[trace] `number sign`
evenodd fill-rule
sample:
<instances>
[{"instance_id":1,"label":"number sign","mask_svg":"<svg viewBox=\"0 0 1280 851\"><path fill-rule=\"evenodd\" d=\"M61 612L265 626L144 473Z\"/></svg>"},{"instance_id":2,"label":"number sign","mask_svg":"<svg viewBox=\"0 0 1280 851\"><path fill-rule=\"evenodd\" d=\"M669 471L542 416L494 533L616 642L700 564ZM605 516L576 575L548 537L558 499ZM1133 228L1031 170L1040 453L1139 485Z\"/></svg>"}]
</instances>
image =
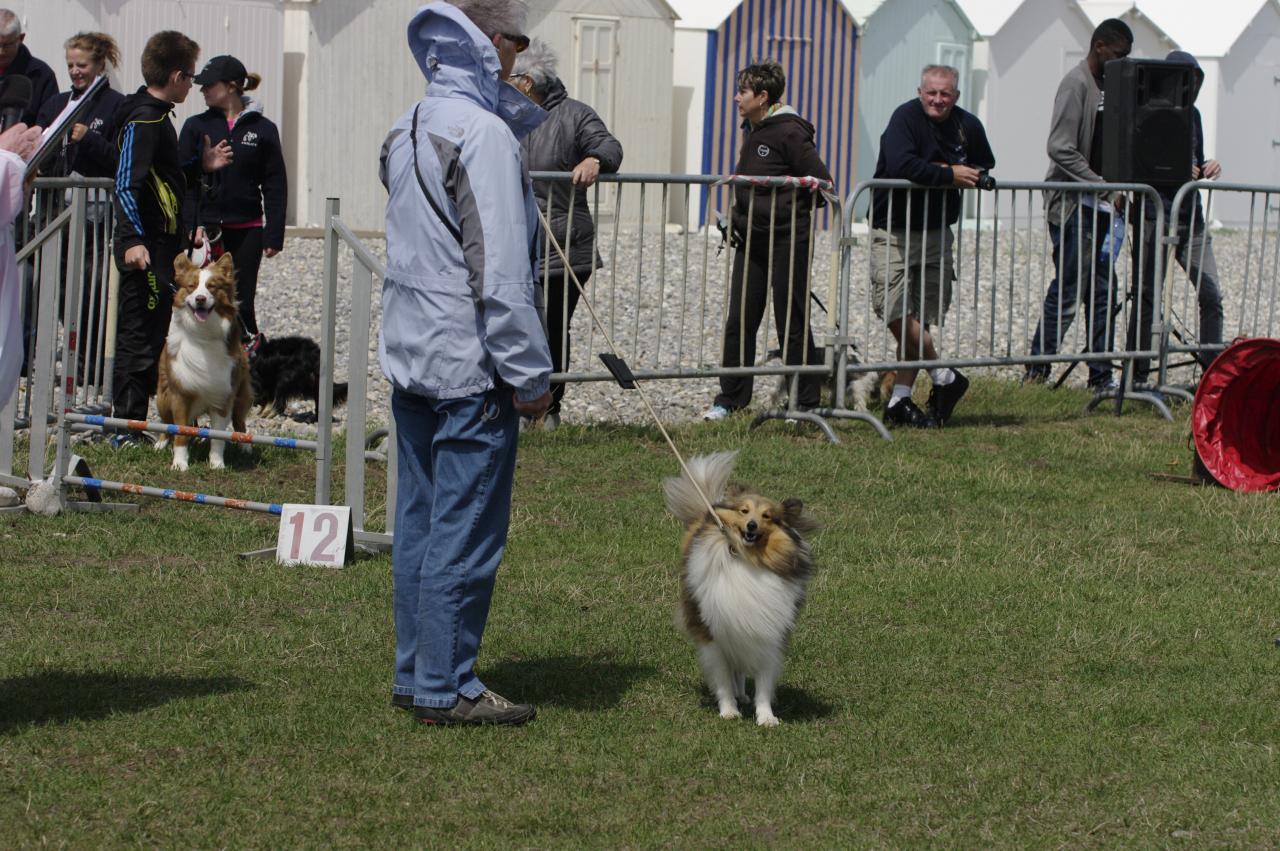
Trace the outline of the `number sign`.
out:
<instances>
[{"instance_id":1,"label":"number sign","mask_svg":"<svg viewBox=\"0 0 1280 851\"><path fill-rule=\"evenodd\" d=\"M350 522L350 508L346 506L332 506L301 504L284 504L280 520L276 552L277 562L284 564L304 564L340 568L354 555L353 537Z\"/></svg>"}]
</instances>

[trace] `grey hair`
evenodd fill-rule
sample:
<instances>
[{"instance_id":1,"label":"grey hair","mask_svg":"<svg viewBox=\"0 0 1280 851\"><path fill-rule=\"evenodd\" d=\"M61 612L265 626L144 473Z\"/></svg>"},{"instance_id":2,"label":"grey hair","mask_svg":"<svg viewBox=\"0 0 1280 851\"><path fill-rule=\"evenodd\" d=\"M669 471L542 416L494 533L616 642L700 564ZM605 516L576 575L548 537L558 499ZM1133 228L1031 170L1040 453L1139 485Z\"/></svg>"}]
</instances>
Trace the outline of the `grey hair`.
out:
<instances>
[{"instance_id":1,"label":"grey hair","mask_svg":"<svg viewBox=\"0 0 1280 851\"><path fill-rule=\"evenodd\" d=\"M0 36L9 37L22 34L23 32L21 20L16 13L6 8L0 8Z\"/></svg>"},{"instance_id":2,"label":"grey hair","mask_svg":"<svg viewBox=\"0 0 1280 851\"><path fill-rule=\"evenodd\" d=\"M528 77L531 83L533 92L541 96L545 95L557 77L557 57L549 45L539 38L533 38L525 51L517 55L512 72L512 76L521 75Z\"/></svg>"},{"instance_id":3,"label":"grey hair","mask_svg":"<svg viewBox=\"0 0 1280 851\"><path fill-rule=\"evenodd\" d=\"M527 3L522 0L445 0L462 12L489 38L499 34L523 34L528 13Z\"/></svg>"},{"instance_id":4,"label":"grey hair","mask_svg":"<svg viewBox=\"0 0 1280 851\"><path fill-rule=\"evenodd\" d=\"M952 89L959 92L959 70L952 66L937 64L931 64L926 66L922 69L921 76L922 83L925 77L934 76L949 76L953 81Z\"/></svg>"}]
</instances>

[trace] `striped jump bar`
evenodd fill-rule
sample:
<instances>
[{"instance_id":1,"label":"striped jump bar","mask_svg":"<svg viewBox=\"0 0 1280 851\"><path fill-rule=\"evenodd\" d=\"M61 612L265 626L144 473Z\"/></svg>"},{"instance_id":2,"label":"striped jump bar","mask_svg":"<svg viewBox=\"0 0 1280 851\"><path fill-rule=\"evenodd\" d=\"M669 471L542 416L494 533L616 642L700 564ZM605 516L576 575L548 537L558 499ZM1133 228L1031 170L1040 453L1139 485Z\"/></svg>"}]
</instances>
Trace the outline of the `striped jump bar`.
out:
<instances>
[{"instance_id":1,"label":"striped jump bar","mask_svg":"<svg viewBox=\"0 0 1280 851\"><path fill-rule=\"evenodd\" d=\"M205 494L153 487L132 483L126 483L79 476L69 475L62 478L66 484L79 486L89 489L96 489L157 497L171 500L211 505L278 515L282 515L283 505L274 503L264 503Z\"/></svg>"},{"instance_id":2,"label":"striped jump bar","mask_svg":"<svg viewBox=\"0 0 1280 851\"><path fill-rule=\"evenodd\" d=\"M294 449L317 451L318 445L316 441L292 438L258 435L247 433L216 430L208 428L132 420L96 415L79 414L68 411L63 416L69 422L100 426L106 428L120 428L166 435L181 435L200 438L224 440L244 444L263 445Z\"/></svg>"}]
</instances>

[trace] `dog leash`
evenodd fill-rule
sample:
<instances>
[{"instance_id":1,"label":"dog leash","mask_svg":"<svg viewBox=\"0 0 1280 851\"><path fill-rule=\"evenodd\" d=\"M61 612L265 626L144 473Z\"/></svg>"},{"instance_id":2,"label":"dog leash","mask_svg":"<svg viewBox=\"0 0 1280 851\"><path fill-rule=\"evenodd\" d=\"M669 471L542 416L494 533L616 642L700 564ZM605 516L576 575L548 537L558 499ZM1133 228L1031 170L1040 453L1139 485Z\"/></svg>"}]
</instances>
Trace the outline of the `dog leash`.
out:
<instances>
[{"instance_id":1,"label":"dog leash","mask_svg":"<svg viewBox=\"0 0 1280 851\"><path fill-rule=\"evenodd\" d=\"M623 389L636 389L646 408L678 462L687 479L691 483L722 533L729 537L727 528L715 510L714 505L690 471L683 457L654 409L638 379L633 375L594 308L593 304L571 267L569 259L555 237L542 210L535 205L538 218L551 245L559 256L565 271L579 293L580 299L587 308L593 323L600 331L610 351L610 355L601 354L600 358Z\"/></svg>"}]
</instances>

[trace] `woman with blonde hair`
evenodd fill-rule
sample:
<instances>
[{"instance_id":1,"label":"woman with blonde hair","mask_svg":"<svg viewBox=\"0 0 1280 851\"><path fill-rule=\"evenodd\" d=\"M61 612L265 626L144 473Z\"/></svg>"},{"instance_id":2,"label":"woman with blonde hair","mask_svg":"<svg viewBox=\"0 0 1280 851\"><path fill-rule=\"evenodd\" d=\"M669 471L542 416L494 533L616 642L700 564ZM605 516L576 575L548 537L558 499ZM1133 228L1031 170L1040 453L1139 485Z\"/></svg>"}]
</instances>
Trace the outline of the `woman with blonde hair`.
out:
<instances>
[{"instance_id":1,"label":"woman with blonde hair","mask_svg":"<svg viewBox=\"0 0 1280 851\"><path fill-rule=\"evenodd\" d=\"M111 88L109 82L92 95L92 103L64 138L61 150L40 169L45 176L64 177L74 175L90 178L114 178L117 169L118 151L115 141L117 125L116 113L124 98L123 94ZM90 195L83 261L84 291L81 296L79 353L81 358L77 377L82 384L98 384L101 378L96 372L96 352L100 346L102 321L94 322L94 312L102 313L106 279L102 268L107 249L107 232L111 202L104 190L93 190ZM53 96L40 107L36 124L49 127L68 105L85 97L91 84L119 62L119 49L113 37L100 32L81 32L64 41L66 64L71 83L70 89ZM54 216L61 210L59 203L46 213ZM68 246L63 244L63 261L65 265ZM33 323L33 315L25 318L29 325Z\"/></svg>"},{"instance_id":2,"label":"woman with blonde hair","mask_svg":"<svg viewBox=\"0 0 1280 851\"><path fill-rule=\"evenodd\" d=\"M87 177L114 177L118 155L114 143L116 110L125 97L107 84L93 95L94 103L69 133L62 151L43 171L48 175L63 176L75 173ZM47 128L69 103L81 99L93 81L119 63L119 52L116 42L111 36L98 32L82 32L66 40L64 47L71 88L52 97L41 106L36 124Z\"/></svg>"},{"instance_id":3,"label":"woman with blonde hair","mask_svg":"<svg viewBox=\"0 0 1280 851\"><path fill-rule=\"evenodd\" d=\"M243 339L253 352L260 336L255 314L255 297L261 256L273 257L282 250L287 199L287 180L279 132L275 124L265 117L260 103L245 93L258 87L262 77L246 71L244 64L232 55L214 56L195 77L209 110L187 119L179 138L180 154L184 161L196 157L205 141L214 144L226 139L234 150L230 167L206 176L204 185L188 186L183 212L185 226L196 230L193 242L197 248L208 239L211 259L224 251L233 254Z\"/></svg>"}]
</instances>

